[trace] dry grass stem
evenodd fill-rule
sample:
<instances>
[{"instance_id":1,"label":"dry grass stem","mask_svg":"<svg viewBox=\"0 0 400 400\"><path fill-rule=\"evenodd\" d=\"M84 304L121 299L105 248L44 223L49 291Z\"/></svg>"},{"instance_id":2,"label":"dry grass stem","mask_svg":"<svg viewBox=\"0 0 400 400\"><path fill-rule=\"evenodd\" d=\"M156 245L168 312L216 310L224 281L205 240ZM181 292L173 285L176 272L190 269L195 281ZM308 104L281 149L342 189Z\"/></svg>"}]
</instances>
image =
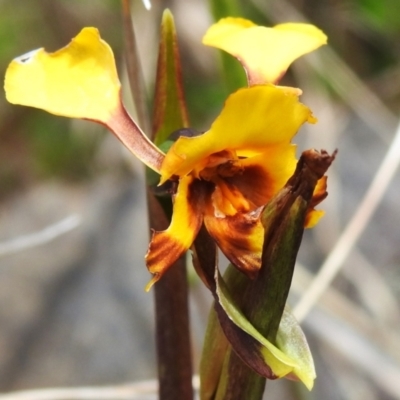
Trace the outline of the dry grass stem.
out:
<instances>
[{"instance_id":1,"label":"dry grass stem","mask_svg":"<svg viewBox=\"0 0 400 400\"><path fill-rule=\"evenodd\" d=\"M307 316L310 310L331 283L339 271L345 260L367 226L372 216L383 197L397 169L400 162L400 123L397 130L391 145L386 154L376 174L358 208L318 272L311 285L294 309L294 313L300 322Z\"/></svg>"},{"instance_id":2,"label":"dry grass stem","mask_svg":"<svg viewBox=\"0 0 400 400\"><path fill-rule=\"evenodd\" d=\"M14 392L6 394L0 394L0 400L152 400L156 399L158 388L158 382L155 380L147 380L129 384L125 384L117 386L110 386L98 387L100 386L86 387L56 388L51 388L32 390ZM199 376L194 376L192 382L194 390L199 390Z\"/></svg>"},{"instance_id":3,"label":"dry grass stem","mask_svg":"<svg viewBox=\"0 0 400 400\"><path fill-rule=\"evenodd\" d=\"M17 253L26 249L45 244L70 231L74 229L80 225L81 219L79 215L73 214L54 224L47 227L40 231L34 233L21 236L2 243L0 243L0 257L1 257Z\"/></svg>"},{"instance_id":4,"label":"dry grass stem","mask_svg":"<svg viewBox=\"0 0 400 400\"><path fill-rule=\"evenodd\" d=\"M381 324L377 324L375 319L361 307L350 300L338 291L330 287L325 292L318 303L318 309L325 314L339 320L350 326L360 337L366 338L369 342L373 343L383 352L391 355L400 366L400 335L398 330L387 326L383 330ZM306 268L300 264L296 264L295 272L292 287L293 292L299 296L303 295L312 282L313 276ZM336 331L332 331L331 334L336 336ZM347 358L351 359L351 353L349 353Z\"/></svg>"}]
</instances>

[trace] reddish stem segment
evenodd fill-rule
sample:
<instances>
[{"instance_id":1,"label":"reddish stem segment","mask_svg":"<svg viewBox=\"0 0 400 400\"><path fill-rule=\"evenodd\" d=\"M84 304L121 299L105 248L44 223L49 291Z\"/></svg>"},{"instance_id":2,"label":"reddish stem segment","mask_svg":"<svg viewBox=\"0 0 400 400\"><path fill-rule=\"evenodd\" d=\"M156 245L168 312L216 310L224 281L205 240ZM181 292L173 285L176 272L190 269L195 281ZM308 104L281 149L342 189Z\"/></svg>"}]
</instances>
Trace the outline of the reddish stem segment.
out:
<instances>
[{"instance_id":1,"label":"reddish stem segment","mask_svg":"<svg viewBox=\"0 0 400 400\"><path fill-rule=\"evenodd\" d=\"M141 161L150 168L159 173L164 159L165 155L159 148L155 146L130 116L122 104L106 124L107 126L124 145Z\"/></svg>"}]
</instances>

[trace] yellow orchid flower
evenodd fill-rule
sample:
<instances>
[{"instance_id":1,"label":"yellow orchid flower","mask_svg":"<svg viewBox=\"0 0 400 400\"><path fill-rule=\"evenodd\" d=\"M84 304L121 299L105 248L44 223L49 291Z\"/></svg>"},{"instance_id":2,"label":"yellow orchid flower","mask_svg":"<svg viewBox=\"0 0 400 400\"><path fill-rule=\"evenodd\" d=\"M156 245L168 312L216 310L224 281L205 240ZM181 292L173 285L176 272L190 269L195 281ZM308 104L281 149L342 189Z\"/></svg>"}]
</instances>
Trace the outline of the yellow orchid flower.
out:
<instances>
[{"instance_id":1,"label":"yellow orchid flower","mask_svg":"<svg viewBox=\"0 0 400 400\"><path fill-rule=\"evenodd\" d=\"M147 268L154 276L148 287L158 280L174 261L182 255L192 244L203 222L221 249L234 264L250 276L259 269L263 237L263 228L259 219L260 210L286 182L293 172L296 164L295 147L289 142L304 122L316 122L309 109L297 100L302 91L293 88L277 87L271 84L254 86L237 91L228 98L221 113L212 125L209 131L198 137L181 137L173 145L166 155L149 140L127 113L121 101L119 80L112 51L108 44L100 38L98 30L94 28L84 28L67 46L53 53L48 53L43 49L35 50L13 60L7 70L5 80L6 95L9 102L39 108L54 114L74 118L89 119L107 126L141 161L161 175L161 183L169 180L178 181L177 190L174 196L173 217L169 227L166 231L154 233L146 257ZM317 199L310 209L307 226L314 225L322 213L313 209ZM322 184L316 197L322 199L326 192ZM282 71L286 64L281 60L280 68L275 71Z\"/></svg>"},{"instance_id":2,"label":"yellow orchid flower","mask_svg":"<svg viewBox=\"0 0 400 400\"><path fill-rule=\"evenodd\" d=\"M159 171L164 155L145 135L129 116L122 104L120 97L120 84L117 73L113 52L107 43L101 39L97 28L85 28L65 47L53 53L47 53L43 48L32 51L13 60L6 71L5 82L6 99L11 103L39 108L54 114L74 118L89 119L105 125L140 159L152 169Z\"/></svg>"},{"instance_id":3,"label":"yellow orchid flower","mask_svg":"<svg viewBox=\"0 0 400 400\"><path fill-rule=\"evenodd\" d=\"M272 85L259 85L239 90L228 98L221 113L206 133L195 137L180 137L168 151L161 167L161 184L169 179L179 181L174 203L172 221L168 229L162 232L154 232L146 258L149 271L155 275L147 288L157 281L173 262L183 254L192 244L203 222L210 234L230 261L251 277L259 270L264 233L259 217L262 208L284 185L296 167L295 148L290 141L304 122L315 123L316 121L311 112L306 106L299 102L297 93L289 89ZM309 223L315 223L319 216L310 208ZM322 198L325 192L323 184L318 192ZM320 201L316 200L313 206Z\"/></svg>"},{"instance_id":4,"label":"yellow orchid flower","mask_svg":"<svg viewBox=\"0 0 400 400\"><path fill-rule=\"evenodd\" d=\"M295 59L316 49L327 42L327 38L325 34L313 25L302 23L284 23L271 28L256 25L247 19L230 17L222 19L208 29L203 39L203 44L221 49L236 57L242 64L247 73L249 85L271 83L276 83L284 74L289 66Z\"/></svg>"}]
</instances>

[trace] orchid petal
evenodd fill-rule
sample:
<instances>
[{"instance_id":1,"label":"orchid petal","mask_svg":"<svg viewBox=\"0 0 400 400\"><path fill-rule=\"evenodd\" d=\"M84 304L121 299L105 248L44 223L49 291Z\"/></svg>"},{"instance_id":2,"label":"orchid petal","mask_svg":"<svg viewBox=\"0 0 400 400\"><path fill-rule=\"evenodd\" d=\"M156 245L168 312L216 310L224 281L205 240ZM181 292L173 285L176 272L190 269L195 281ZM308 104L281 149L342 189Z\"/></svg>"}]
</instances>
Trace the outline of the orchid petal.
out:
<instances>
[{"instance_id":1,"label":"orchid petal","mask_svg":"<svg viewBox=\"0 0 400 400\"><path fill-rule=\"evenodd\" d=\"M240 18L225 18L210 27L203 38L203 44L221 49L231 54L241 62L247 73L250 85L256 84L275 83L280 79L292 62L301 56L316 49L327 42L326 35L313 25L301 23L288 23L277 25L272 28L258 26L247 20Z\"/></svg>"},{"instance_id":2,"label":"orchid petal","mask_svg":"<svg viewBox=\"0 0 400 400\"><path fill-rule=\"evenodd\" d=\"M307 228L312 228L316 226L320 220L325 214L325 211L323 210L317 210L313 209L309 211L308 212L305 220L304 227Z\"/></svg>"},{"instance_id":3,"label":"orchid petal","mask_svg":"<svg viewBox=\"0 0 400 400\"><path fill-rule=\"evenodd\" d=\"M312 199L311 200L306 217L304 227L307 228L313 228L319 221L323 217L325 213L323 210L315 210L314 207L316 206L326 198L328 194L327 191L327 176L323 176L318 182L314 190Z\"/></svg>"},{"instance_id":4,"label":"orchid petal","mask_svg":"<svg viewBox=\"0 0 400 400\"><path fill-rule=\"evenodd\" d=\"M251 277L255 277L261 265L261 259L262 247L264 239L264 230L260 221L258 213L254 215L238 213L234 216L229 216L222 218L216 217L210 205L204 217L204 222L207 230L216 242L218 246L228 259L239 269L247 275Z\"/></svg>"},{"instance_id":5,"label":"orchid petal","mask_svg":"<svg viewBox=\"0 0 400 400\"><path fill-rule=\"evenodd\" d=\"M212 125L210 130L202 135L190 138L181 137L176 141L167 154L161 169L161 184L174 175L183 176L190 172L195 166L212 154L228 149L237 151L239 155L250 154L260 154L271 146L285 143L289 143L303 123L308 122L312 123L316 121L308 107L299 102L295 92L270 85L262 85L238 90L228 98L222 111Z\"/></svg>"},{"instance_id":6,"label":"orchid petal","mask_svg":"<svg viewBox=\"0 0 400 400\"><path fill-rule=\"evenodd\" d=\"M181 178L174 200L172 220L167 230L159 232L154 232L146 256L146 263L149 270L154 276L150 283L147 285L146 290L149 290L153 284L161 278L161 277L176 260L186 252L192 244L201 226L203 219L201 210L204 196L204 187L200 181L196 180L191 176Z\"/></svg>"},{"instance_id":7,"label":"orchid petal","mask_svg":"<svg viewBox=\"0 0 400 400\"><path fill-rule=\"evenodd\" d=\"M48 53L42 48L15 59L11 62L6 72L5 85L7 100L12 103L39 108L54 114L68 117L90 119L106 123L118 108L120 104L120 84L117 74L113 53L108 44L100 38L98 30L94 28L84 28L67 46L53 53Z\"/></svg>"},{"instance_id":8,"label":"orchid petal","mask_svg":"<svg viewBox=\"0 0 400 400\"><path fill-rule=\"evenodd\" d=\"M297 364L294 368L292 374L303 382L309 391L313 388L314 382L316 375L314 363L307 340L298 322L287 306L286 306L282 316L276 340L278 348L287 356L294 360Z\"/></svg>"}]
</instances>

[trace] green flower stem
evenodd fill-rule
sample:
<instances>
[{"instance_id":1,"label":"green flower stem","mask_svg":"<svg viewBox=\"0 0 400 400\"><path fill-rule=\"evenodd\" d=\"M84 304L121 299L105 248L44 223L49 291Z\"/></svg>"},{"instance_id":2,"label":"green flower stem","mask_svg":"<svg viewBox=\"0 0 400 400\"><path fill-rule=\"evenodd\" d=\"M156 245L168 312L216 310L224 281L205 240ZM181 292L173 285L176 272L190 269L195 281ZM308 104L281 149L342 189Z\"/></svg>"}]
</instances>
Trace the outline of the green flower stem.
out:
<instances>
[{"instance_id":1,"label":"green flower stem","mask_svg":"<svg viewBox=\"0 0 400 400\"><path fill-rule=\"evenodd\" d=\"M215 400L237 400L241 399L252 400L261 400L265 391L266 379L253 371L245 365L231 348L227 354L226 367L222 372L222 377L216 395Z\"/></svg>"}]
</instances>

